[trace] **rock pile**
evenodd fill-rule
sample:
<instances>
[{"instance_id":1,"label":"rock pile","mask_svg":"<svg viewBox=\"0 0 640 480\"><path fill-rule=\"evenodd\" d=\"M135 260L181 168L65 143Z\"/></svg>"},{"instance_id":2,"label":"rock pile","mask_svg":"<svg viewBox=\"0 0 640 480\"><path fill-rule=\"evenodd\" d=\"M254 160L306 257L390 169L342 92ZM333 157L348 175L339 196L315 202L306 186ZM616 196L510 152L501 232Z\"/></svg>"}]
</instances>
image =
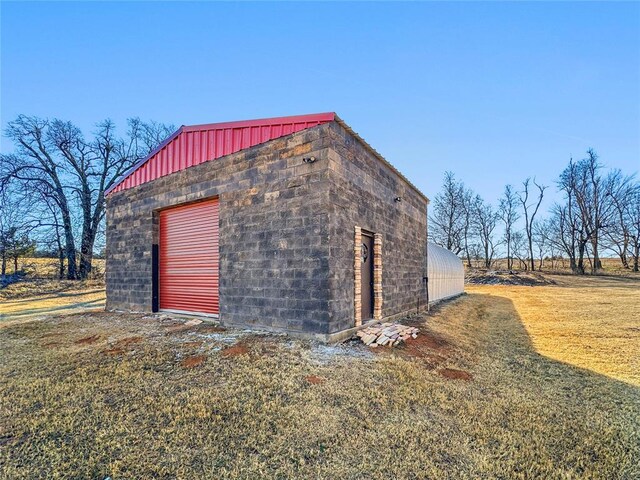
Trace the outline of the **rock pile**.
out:
<instances>
[{"instance_id":1,"label":"rock pile","mask_svg":"<svg viewBox=\"0 0 640 480\"><path fill-rule=\"evenodd\" d=\"M416 338L419 331L418 328L406 326L395 323L386 322L372 325L358 331L356 334L364 344L371 347L384 346L396 346L401 342L405 341L410 338Z\"/></svg>"}]
</instances>

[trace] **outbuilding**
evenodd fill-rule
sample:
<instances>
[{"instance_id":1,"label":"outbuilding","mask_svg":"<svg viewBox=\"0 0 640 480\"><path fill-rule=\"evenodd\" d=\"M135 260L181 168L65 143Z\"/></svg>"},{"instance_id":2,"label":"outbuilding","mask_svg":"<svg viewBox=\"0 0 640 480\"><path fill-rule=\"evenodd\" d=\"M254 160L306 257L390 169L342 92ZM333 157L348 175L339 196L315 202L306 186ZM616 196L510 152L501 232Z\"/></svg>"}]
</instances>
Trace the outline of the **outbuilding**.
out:
<instances>
[{"instance_id":1,"label":"outbuilding","mask_svg":"<svg viewBox=\"0 0 640 480\"><path fill-rule=\"evenodd\" d=\"M332 112L309 115L181 127L146 158L134 166L107 191L107 263L106 270L107 310L161 311L215 316L225 325L252 326L315 336L326 341L336 340L366 322L397 317L427 306L427 197Z\"/></svg>"}]
</instances>

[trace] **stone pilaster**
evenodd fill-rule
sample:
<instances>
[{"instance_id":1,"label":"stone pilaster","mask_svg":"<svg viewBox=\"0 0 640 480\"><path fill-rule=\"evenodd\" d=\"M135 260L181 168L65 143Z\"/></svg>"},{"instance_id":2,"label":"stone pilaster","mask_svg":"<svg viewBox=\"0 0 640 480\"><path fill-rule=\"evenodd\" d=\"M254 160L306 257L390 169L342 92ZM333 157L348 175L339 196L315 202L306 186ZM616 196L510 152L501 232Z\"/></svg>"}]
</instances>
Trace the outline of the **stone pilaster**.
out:
<instances>
[{"instance_id":1,"label":"stone pilaster","mask_svg":"<svg viewBox=\"0 0 640 480\"><path fill-rule=\"evenodd\" d=\"M361 227L355 225L354 252L354 314L355 326L358 326L362 324L361 313L361 245L362 241L361 234Z\"/></svg>"},{"instance_id":2,"label":"stone pilaster","mask_svg":"<svg viewBox=\"0 0 640 480\"><path fill-rule=\"evenodd\" d=\"M383 300L382 285L382 234L376 233L374 236L374 247L373 258L374 266L373 279L374 307L373 318L377 320L382 319L382 304Z\"/></svg>"}]
</instances>

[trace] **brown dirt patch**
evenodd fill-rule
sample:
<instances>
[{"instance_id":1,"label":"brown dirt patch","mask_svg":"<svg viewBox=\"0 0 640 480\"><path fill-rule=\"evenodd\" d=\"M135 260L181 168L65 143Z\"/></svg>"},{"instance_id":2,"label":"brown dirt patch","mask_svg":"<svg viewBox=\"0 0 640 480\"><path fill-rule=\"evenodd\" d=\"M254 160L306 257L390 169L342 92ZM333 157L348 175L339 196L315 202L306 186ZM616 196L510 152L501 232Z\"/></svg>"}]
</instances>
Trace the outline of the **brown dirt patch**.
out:
<instances>
[{"instance_id":1,"label":"brown dirt patch","mask_svg":"<svg viewBox=\"0 0 640 480\"><path fill-rule=\"evenodd\" d=\"M221 351L221 355L226 358L236 357L242 355L248 354L249 352L248 348L244 344L238 343L234 345Z\"/></svg>"},{"instance_id":2,"label":"brown dirt patch","mask_svg":"<svg viewBox=\"0 0 640 480\"><path fill-rule=\"evenodd\" d=\"M43 344L43 347L51 349L52 348L56 348L63 344L61 342L53 341L52 342L48 342Z\"/></svg>"},{"instance_id":3,"label":"brown dirt patch","mask_svg":"<svg viewBox=\"0 0 640 480\"><path fill-rule=\"evenodd\" d=\"M305 376L306 381L311 384L315 385L323 383L326 381L324 378L314 375L310 375L306 377Z\"/></svg>"},{"instance_id":4,"label":"brown dirt patch","mask_svg":"<svg viewBox=\"0 0 640 480\"><path fill-rule=\"evenodd\" d=\"M188 342L184 342L183 345L184 347L191 348L197 348L201 346L202 345L202 341L190 341Z\"/></svg>"},{"instance_id":5,"label":"brown dirt patch","mask_svg":"<svg viewBox=\"0 0 640 480\"><path fill-rule=\"evenodd\" d=\"M100 335L95 334L97 335L93 335L82 338L75 341L74 343L78 345L88 345L92 344L96 342L100 339Z\"/></svg>"},{"instance_id":6,"label":"brown dirt patch","mask_svg":"<svg viewBox=\"0 0 640 480\"><path fill-rule=\"evenodd\" d=\"M206 356L202 355L197 355L193 356L190 356L184 359L180 362L180 365L184 368L191 368L196 367L203 364L206 360Z\"/></svg>"},{"instance_id":7,"label":"brown dirt patch","mask_svg":"<svg viewBox=\"0 0 640 480\"><path fill-rule=\"evenodd\" d=\"M404 345L403 352L407 355L415 357L433 357L435 352L439 352L440 355L444 353L445 354L450 350L451 345L447 340L432 333L424 331L421 331L416 338L409 338Z\"/></svg>"},{"instance_id":8,"label":"brown dirt patch","mask_svg":"<svg viewBox=\"0 0 640 480\"><path fill-rule=\"evenodd\" d=\"M472 381L473 377L470 373L462 370L453 369L449 368L445 368L439 371L440 375L448 379L458 379L468 381Z\"/></svg>"},{"instance_id":9,"label":"brown dirt patch","mask_svg":"<svg viewBox=\"0 0 640 480\"><path fill-rule=\"evenodd\" d=\"M143 338L144 337L137 336L123 338L117 341L108 349L105 350L101 353L111 356L119 355L124 354L128 347L142 342Z\"/></svg>"}]
</instances>

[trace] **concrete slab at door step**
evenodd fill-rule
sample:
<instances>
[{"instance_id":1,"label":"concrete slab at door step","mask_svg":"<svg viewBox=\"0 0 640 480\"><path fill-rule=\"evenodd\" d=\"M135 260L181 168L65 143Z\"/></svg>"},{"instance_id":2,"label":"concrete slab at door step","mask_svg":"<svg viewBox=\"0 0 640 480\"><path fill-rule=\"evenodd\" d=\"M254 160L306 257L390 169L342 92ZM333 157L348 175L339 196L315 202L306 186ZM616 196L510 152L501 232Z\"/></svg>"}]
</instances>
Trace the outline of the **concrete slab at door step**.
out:
<instances>
[{"instance_id":1,"label":"concrete slab at door step","mask_svg":"<svg viewBox=\"0 0 640 480\"><path fill-rule=\"evenodd\" d=\"M410 338L416 338L419 332L419 328L389 322L385 322L372 325L358 331L356 334L364 344L372 347L383 346L396 346Z\"/></svg>"}]
</instances>

